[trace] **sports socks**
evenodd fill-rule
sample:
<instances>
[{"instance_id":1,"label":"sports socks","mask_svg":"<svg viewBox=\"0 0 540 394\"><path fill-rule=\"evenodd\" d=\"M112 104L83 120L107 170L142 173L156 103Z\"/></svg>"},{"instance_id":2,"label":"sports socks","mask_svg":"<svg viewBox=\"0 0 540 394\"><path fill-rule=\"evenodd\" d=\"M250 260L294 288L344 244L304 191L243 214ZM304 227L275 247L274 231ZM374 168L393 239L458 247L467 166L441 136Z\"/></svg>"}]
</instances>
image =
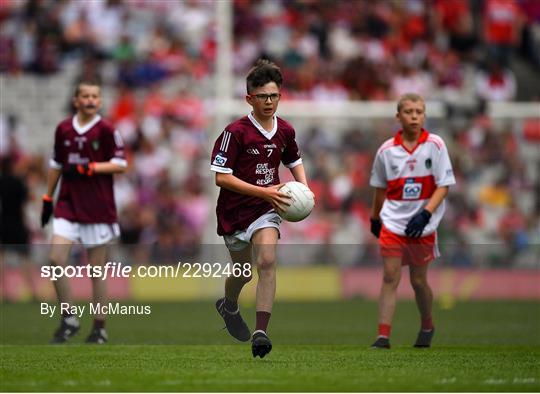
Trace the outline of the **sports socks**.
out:
<instances>
[{"instance_id":1,"label":"sports socks","mask_svg":"<svg viewBox=\"0 0 540 394\"><path fill-rule=\"evenodd\" d=\"M434 328L433 327L432 317L430 316L426 318L421 320L421 330L424 331L430 331Z\"/></svg>"},{"instance_id":2,"label":"sports socks","mask_svg":"<svg viewBox=\"0 0 540 394\"><path fill-rule=\"evenodd\" d=\"M62 312L62 318L64 318L65 319L73 316L73 314L68 312Z\"/></svg>"},{"instance_id":3,"label":"sports socks","mask_svg":"<svg viewBox=\"0 0 540 394\"><path fill-rule=\"evenodd\" d=\"M76 316L72 314L67 313L63 313L62 316L62 321L66 324L70 325L71 326L79 326L79 322Z\"/></svg>"},{"instance_id":4,"label":"sports socks","mask_svg":"<svg viewBox=\"0 0 540 394\"><path fill-rule=\"evenodd\" d=\"M105 326L105 320L98 319L94 319L93 324L93 329L103 329Z\"/></svg>"},{"instance_id":5,"label":"sports socks","mask_svg":"<svg viewBox=\"0 0 540 394\"><path fill-rule=\"evenodd\" d=\"M271 314L270 312L261 311L257 311L256 314L256 326L255 331L261 330L262 331L266 333L269 322L269 321Z\"/></svg>"},{"instance_id":6,"label":"sports socks","mask_svg":"<svg viewBox=\"0 0 540 394\"><path fill-rule=\"evenodd\" d=\"M383 337L388 338L390 337L391 329L391 325L387 324L379 324L378 327L378 337Z\"/></svg>"}]
</instances>

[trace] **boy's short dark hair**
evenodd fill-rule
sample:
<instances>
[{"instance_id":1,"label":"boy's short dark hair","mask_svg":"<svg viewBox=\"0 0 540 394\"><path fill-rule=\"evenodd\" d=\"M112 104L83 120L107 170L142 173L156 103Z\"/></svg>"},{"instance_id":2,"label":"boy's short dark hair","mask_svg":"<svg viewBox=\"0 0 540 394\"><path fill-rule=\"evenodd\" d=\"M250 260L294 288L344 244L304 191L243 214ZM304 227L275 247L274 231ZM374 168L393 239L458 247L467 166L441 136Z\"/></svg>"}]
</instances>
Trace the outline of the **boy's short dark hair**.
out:
<instances>
[{"instance_id":1,"label":"boy's short dark hair","mask_svg":"<svg viewBox=\"0 0 540 394\"><path fill-rule=\"evenodd\" d=\"M254 67L250 69L250 70L246 79L247 91L248 94L252 92L256 88L263 86L270 82L274 82L280 89L283 82L283 78L279 67L275 64L266 59L259 59Z\"/></svg>"},{"instance_id":2,"label":"boy's short dark hair","mask_svg":"<svg viewBox=\"0 0 540 394\"><path fill-rule=\"evenodd\" d=\"M82 79L76 82L73 98L78 96L80 92L80 88L82 85L91 86L96 86L101 89L101 83L95 80L83 79Z\"/></svg>"},{"instance_id":3,"label":"boy's short dark hair","mask_svg":"<svg viewBox=\"0 0 540 394\"><path fill-rule=\"evenodd\" d=\"M425 102L424 98L420 95L415 93L405 93L399 97L397 105L397 112L399 113L401 110L403 106L406 101L418 102L419 101L423 103L425 109Z\"/></svg>"}]
</instances>

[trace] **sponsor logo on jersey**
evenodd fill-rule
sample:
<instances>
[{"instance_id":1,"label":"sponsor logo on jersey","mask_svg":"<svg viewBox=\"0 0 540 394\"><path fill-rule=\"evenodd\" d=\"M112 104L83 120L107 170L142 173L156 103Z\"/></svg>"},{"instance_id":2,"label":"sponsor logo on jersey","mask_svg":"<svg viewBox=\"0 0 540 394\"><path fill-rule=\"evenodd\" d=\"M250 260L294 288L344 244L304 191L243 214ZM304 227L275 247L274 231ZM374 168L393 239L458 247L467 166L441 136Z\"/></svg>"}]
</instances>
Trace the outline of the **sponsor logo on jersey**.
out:
<instances>
[{"instance_id":1,"label":"sponsor logo on jersey","mask_svg":"<svg viewBox=\"0 0 540 394\"><path fill-rule=\"evenodd\" d=\"M414 182L413 178L406 180L404 185L403 188L403 197L401 197L405 200L417 200L421 196L422 188L422 183Z\"/></svg>"},{"instance_id":2,"label":"sponsor logo on jersey","mask_svg":"<svg viewBox=\"0 0 540 394\"><path fill-rule=\"evenodd\" d=\"M425 160L425 165L427 169L430 169L432 166L432 162L431 158L429 158Z\"/></svg>"},{"instance_id":3,"label":"sponsor logo on jersey","mask_svg":"<svg viewBox=\"0 0 540 394\"><path fill-rule=\"evenodd\" d=\"M68 154L68 158L67 160L68 164L84 164L89 162L90 161L86 158L82 158L78 152L77 153L73 152L71 152Z\"/></svg>"},{"instance_id":4,"label":"sponsor logo on jersey","mask_svg":"<svg viewBox=\"0 0 540 394\"><path fill-rule=\"evenodd\" d=\"M273 144L268 144L264 145L264 148L267 149L267 148L269 149L273 149L277 148L276 144L272 143Z\"/></svg>"},{"instance_id":5,"label":"sponsor logo on jersey","mask_svg":"<svg viewBox=\"0 0 540 394\"><path fill-rule=\"evenodd\" d=\"M250 154L254 155L258 155L261 153L257 150L259 149L253 148L249 148L251 149L247 149L247 153Z\"/></svg>"},{"instance_id":6,"label":"sponsor logo on jersey","mask_svg":"<svg viewBox=\"0 0 540 394\"><path fill-rule=\"evenodd\" d=\"M215 157L213 163L211 164L219 166L224 166L227 160L227 158L221 153L223 152L219 152Z\"/></svg>"}]
</instances>

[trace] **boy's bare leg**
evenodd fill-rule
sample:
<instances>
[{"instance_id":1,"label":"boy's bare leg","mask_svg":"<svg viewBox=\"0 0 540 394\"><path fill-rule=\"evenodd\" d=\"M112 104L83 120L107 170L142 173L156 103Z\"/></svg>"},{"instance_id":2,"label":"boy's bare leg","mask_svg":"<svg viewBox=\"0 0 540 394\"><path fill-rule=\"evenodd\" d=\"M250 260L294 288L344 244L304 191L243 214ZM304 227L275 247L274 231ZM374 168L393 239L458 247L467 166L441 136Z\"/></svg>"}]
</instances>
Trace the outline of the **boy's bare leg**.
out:
<instances>
[{"instance_id":1,"label":"boy's bare leg","mask_svg":"<svg viewBox=\"0 0 540 394\"><path fill-rule=\"evenodd\" d=\"M432 313L433 295L432 290L427 281L427 276L428 264L421 266L410 266L410 281L415 293L416 302L421 318L421 327L414 345L416 347L430 347L434 332L434 328L432 320Z\"/></svg>"},{"instance_id":2,"label":"boy's bare leg","mask_svg":"<svg viewBox=\"0 0 540 394\"><path fill-rule=\"evenodd\" d=\"M424 265L422 266L410 266L410 281L415 293L416 303L422 320L430 319L432 315L433 294L432 290L427 281L427 273L428 265Z\"/></svg>"},{"instance_id":3,"label":"boy's bare leg","mask_svg":"<svg viewBox=\"0 0 540 394\"><path fill-rule=\"evenodd\" d=\"M238 340L244 342L250 340L251 333L249 328L241 316L238 304L238 298L242 289L252 278L251 271L249 276L244 276L244 264L252 262L252 246L250 245L240 251L236 252L230 251L230 253L233 264L241 264L240 276L231 275L227 278L225 284L225 297L217 300L216 305L216 309L224 321L229 334ZM235 271L234 268L230 271Z\"/></svg>"},{"instance_id":4,"label":"boy's bare leg","mask_svg":"<svg viewBox=\"0 0 540 394\"><path fill-rule=\"evenodd\" d=\"M379 299L378 338L371 346L375 348L390 348L389 340L392 321L395 310L397 294L397 290L401 276L401 257L385 257L383 265L383 277Z\"/></svg>"},{"instance_id":5,"label":"boy's bare leg","mask_svg":"<svg viewBox=\"0 0 540 394\"><path fill-rule=\"evenodd\" d=\"M106 315L99 313L94 316L92 331L86 340L87 343L102 344L108 341L108 337L105 328ZM103 305L107 304L107 289L106 280L104 280L100 277L92 277L93 303ZM105 266L107 255L107 245L100 245L87 249L89 264L93 266Z\"/></svg>"},{"instance_id":6,"label":"boy's bare leg","mask_svg":"<svg viewBox=\"0 0 540 394\"><path fill-rule=\"evenodd\" d=\"M241 275L236 277L232 275L227 278L225 284L225 295L226 299L232 301L237 302L241 291L244 286L252 279L252 275L248 276L244 276L244 264L248 263L252 265L252 246L250 245L242 250L237 252L229 251L231 257L232 263L240 265L241 269Z\"/></svg>"},{"instance_id":7,"label":"boy's bare leg","mask_svg":"<svg viewBox=\"0 0 540 394\"><path fill-rule=\"evenodd\" d=\"M276 289L276 248L279 234L277 229L272 227L259 230L253 235L252 240L256 265L259 278L257 283L256 304L256 327L252 337L252 351L253 357L263 357L270 352L272 348L272 344L267 334L267 330L275 297Z\"/></svg>"},{"instance_id":8,"label":"boy's bare leg","mask_svg":"<svg viewBox=\"0 0 540 394\"><path fill-rule=\"evenodd\" d=\"M382 284L379 299L379 324L384 324L391 325L396 306L397 290L401 276L401 257L388 257L384 259L384 268Z\"/></svg>"},{"instance_id":9,"label":"boy's bare leg","mask_svg":"<svg viewBox=\"0 0 540 394\"><path fill-rule=\"evenodd\" d=\"M103 305L107 303L107 288L106 281L99 277L92 277L92 284L93 296L92 300L94 304L101 303L99 304ZM89 265L93 266L102 266L106 263L107 251L107 245L101 245L91 248L87 249ZM96 319L105 321L106 315L101 314L93 316Z\"/></svg>"},{"instance_id":10,"label":"boy's bare leg","mask_svg":"<svg viewBox=\"0 0 540 394\"><path fill-rule=\"evenodd\" d=\"M65 267L67 264L73 243L74 242L57 234L52 236L50 256L50 264L53 266L58 266ZM60 276L57 280L53 282L59 303L66 303L71 306L73 303L69 279L64 276Z\"/></svg>"},{"instance_id":11,"label":"boy's bare leg","mask_svg":"<svg viewBox=\"0 0 540 394\"><path fill-rule=\"evenodd\" d=\"M255 261L259 277L257 285L256 302L256 310L259 311L271 313L275 297L276 287L276 247L278 239L278 230L272 227L260 229L253 235L252 239Z\"/></svg>"},{"instance_id":12,"label":"boy's bare leg","mask_svg":"<svg viewBox=\"0 0 540 394\"><path fill-rule=\"evenodd\" d=\"M67 265L73 241L58 235L53 235L51 243L50 260L49 264L52 266L59 266L64 267ZM66 342L72 336L77 333L80 327L78 320L70 311L64 311L60 310L62 314L62 319L60 325L55 332L51 343L57 344ZM69 306L73 306L73 300L68 277L62 276L53 282L59 303L67 304Z\"/></svg>"}]
</instances>

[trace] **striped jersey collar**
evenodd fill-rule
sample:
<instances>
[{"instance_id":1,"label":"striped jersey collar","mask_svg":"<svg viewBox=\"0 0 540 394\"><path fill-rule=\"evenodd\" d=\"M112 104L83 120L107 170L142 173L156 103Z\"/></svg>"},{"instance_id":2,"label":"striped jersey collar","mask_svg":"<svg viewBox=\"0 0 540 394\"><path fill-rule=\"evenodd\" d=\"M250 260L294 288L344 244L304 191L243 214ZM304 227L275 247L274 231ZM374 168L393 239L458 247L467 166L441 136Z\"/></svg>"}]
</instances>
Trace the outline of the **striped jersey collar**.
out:
<instances>
[{"instance_id":1,"label":"striped jersey collar","mask_svg":"<svg viewBox=\"0 0 540 394\"><path fill-rule=\"evenodd\" d=\"M403 143L403 130L401 129L397 132L394 138L394 145L401 145L405 150L411 154L412 154L417 147L428 140L429 134L429 132L428 132L423 128L420 135L416 145L415 146L412 150L408 150Z\"/></svg>"},{"instance_id":2,"label":"striped jersey collar","mask_svg":"<svg viewBox=\"0 0 540 394\"><path fill-rule=\"evenodd\" d=\"M259 131L264 136L269 140L276 134L277 130L277 118L275 114L273 117L273 126L271 131L266 131L257 121L254 117L252 113L251 113L247 115L249 119L252 123Z\"/></svg>"}]
</instances>

